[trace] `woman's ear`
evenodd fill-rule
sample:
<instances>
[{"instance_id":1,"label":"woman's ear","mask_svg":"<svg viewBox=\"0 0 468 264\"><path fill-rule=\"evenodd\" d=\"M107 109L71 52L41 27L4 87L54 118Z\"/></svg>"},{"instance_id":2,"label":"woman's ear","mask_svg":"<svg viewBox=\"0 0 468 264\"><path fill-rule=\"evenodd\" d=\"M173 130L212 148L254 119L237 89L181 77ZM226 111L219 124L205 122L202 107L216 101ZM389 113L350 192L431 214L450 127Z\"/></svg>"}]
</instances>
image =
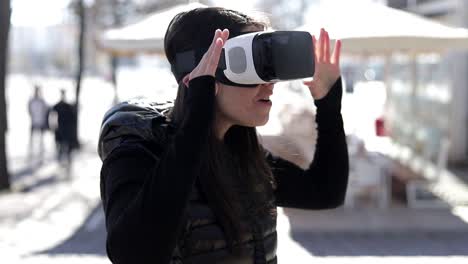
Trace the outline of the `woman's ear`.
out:
<instances>
[{"instance_id":1,"label":"woman's ear","mask_svg":"<svg viewBox=\"0 0 468 264\"><path fill-rule=\"evenodd\" d=\"M219 83L217 82L215 82L215 97L218 93L219 87Z\"/></svg>"},{"instance_id":2,"label":"woman's ear","mask_svg":"<svg viewBox=\"0 0 468 264\"><path fill-rule=\"evenodd\" d=\"M190 77L188 73L183 79L182 81L185 86L188 87L190 79Z\"/></svg>"}]
</instances>

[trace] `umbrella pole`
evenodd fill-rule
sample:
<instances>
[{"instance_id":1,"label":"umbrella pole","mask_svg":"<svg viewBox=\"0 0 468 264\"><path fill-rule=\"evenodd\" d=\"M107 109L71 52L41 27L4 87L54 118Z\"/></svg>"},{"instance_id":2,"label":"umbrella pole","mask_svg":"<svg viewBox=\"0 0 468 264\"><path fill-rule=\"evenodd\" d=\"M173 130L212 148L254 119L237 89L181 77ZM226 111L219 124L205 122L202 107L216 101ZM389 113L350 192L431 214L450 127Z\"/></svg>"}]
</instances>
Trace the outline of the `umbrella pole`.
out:
<instances>
[{"instance_id":1,"label":"umbrella pole","mask_svg":"<svg viewBox=\"0 0 468 264\"><path fill-rule=\"evenodd\" d=\"M410 105L411 112L411 116L412 124L413 128L411 132L411 136L413 144L412 149L416 148L418 152L421 148L420 143L417 139L418 128L420 127L420 123L417 118L419 109L418 108L417 96L418 92L418 79L417 68L418 70L417 63L417 56L414 52L410 54L411 87L411 100L410 98L411 106Z\"/></svg>"},{"instance_id":2,"label":"umbrella pole","mask_svg":"<svg viewBox=\"0 0 468 264\"><path fill-rule=\"evenodd\" d=\"M384 129L388 129L390 124L389 116L390 112L389 110L390 106L390 102L392 101L391 94L392 96L391 77L391 53L388 53L382 56L384 56L384 81L386 94L385 97L385 101L384 105L383 114L385 121L385 125L387 125L388 126ZM389 132L388 130L386 131Z\"/></svg>"}]
</instances>

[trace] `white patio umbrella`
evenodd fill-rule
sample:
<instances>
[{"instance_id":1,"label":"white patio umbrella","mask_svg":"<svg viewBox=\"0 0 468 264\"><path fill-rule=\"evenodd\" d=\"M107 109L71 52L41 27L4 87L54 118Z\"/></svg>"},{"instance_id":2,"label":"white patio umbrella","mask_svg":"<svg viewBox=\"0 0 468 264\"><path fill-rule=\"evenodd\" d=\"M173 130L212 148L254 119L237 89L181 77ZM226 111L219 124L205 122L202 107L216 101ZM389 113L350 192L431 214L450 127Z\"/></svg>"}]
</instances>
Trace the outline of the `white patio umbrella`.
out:
<instances>
[{"instance_id":1,"label":"white patio umbrella","mask_svg":"<svg viewBox=\"0 0 468 264\"><path fill-rule=\"evenodd\" d=\"M385 85L387 92L391 91L391 84L389 73L390 59L393 53L402 53L410 55L410 82L409 86L411 90L406 96L410 103L412 113L417 112L415 100L418 87L418 79L416 58L419 53L430 53L434 52L443 53L455 50L468 50L468 29L452 27L407 12L372 3L356 3L356 1L340 1L339 4L335 2L322 5L310 10L306 16L306 23L296 29L307 31L318 36L321 27L325 28L333 40L341 39L343 43L342 49L345 54L354 55L382 55L386 58ZM417 121L417 116L410 116L412 120ZM400 160L405 164L414 167L406 161ZM389 102L387 97L386 108ZM418 126L416 121L413 126ZM395 99L390 98L390 102ZM444 164L446 160L440 163Z\"/></svg>"},{"instance_id":2,"label":"white patio umbrella","mask_svg":"<svg viewBox=\"0 0 468 264\"><path fill-rule=\"evenodd\" d=\"M439 51L445 51L451 49L468 49L468 30L463 28L457 28L444 25L410 13L378 4L352 1L334 1L309 10L306 15L306 23L296 29L307 31L318 36L320 28L324 27L329 32L330 38L343 40L343 52L348 53L370 54L389 53L396 51L401 51L413 53Z\"/></svg>"},{"instance_id":3,"label":"white patio umbrella","mask_svg":"<svg viewBox=\"0 0 468 264\"><path fill-rule=\"evenodd\" d=\"M144 19L136 23L119 28L107 30L97 37L97 41L100 48L109 51L109 52L129 54L138 53L158 53L163 52L164 46L163 40L167 28L170 22L176 14L194 9L200 7L206 7L206 6L197 2L181 5L180 5L155 13Z\"/></svg>"}]
</instances>

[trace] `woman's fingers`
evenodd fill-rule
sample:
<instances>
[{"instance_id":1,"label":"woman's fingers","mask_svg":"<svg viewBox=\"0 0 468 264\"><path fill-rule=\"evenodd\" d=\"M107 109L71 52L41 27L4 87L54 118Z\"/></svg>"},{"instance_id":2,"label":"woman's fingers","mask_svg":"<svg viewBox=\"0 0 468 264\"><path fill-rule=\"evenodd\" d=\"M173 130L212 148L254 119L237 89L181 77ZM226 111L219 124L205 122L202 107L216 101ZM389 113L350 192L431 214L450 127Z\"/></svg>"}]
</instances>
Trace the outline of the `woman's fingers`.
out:
<instances>
[{"instance_id":1,"label":"woman's fingers","mask_svg":"<svg viewBox=\"0 0 468 264\"><path fill-rule=\"evenodd\" d=\"M214 76L219 62L219 59L222 48L229 35L229 31L226 29L222 31L220 29L216 29L212 42L196 67L190 74L190 80L199 76L208 75Z\"/></svg>"},{"instance_id":2,"label":"woman's fingers","mask_svg":"<svg viewBox=\"0 0 468 264\"><path fill-rule=\"evenodd\" d=\"M315 69L314 78L309 81L303 81L304 85L308 86L314 98L317 99L323 98L328 92L333 83L335 82L339 75L339 62L341 50L341 41L337 40L334 46L332 55L331 53L331 47L329 34L323 27L320 31L320 36L318 40L313 35L312 38L315 55Z\"/></svg>"},{"instance_id":3,"label":"woman's fingers","mask_svg":"<svg viewBox=\"0 0 468 264\"><path fill-rule=\"evenodd\" d=\"M209 69L210 71L212 67L212 65L211 67L212 61L213 53L216 52L217 46L219 45L218 42L222 32L221 31L220 29L217 29L214 34L212 42L210 46L204 56L204 57L200 63L202 63L205 67L205 71Z\"/></svg>"},{"instance_id":4,"label":"woman's fingers","mask_svg":"<svg viewBox=\"0 0 468 264\"><path fill-rule=\"evenodd\" d=\"M214 34L212 42L210 46L207 51L207 54L210 54L212 51L215 45L217 40L220 36L222 32L221 31L220 29L217 29Z\"/></svg>"},{"instance_id":5,"label":"woman's fingers","mask_svg":"<svg viewBox=\"0 0 468 264\"><path fill-rule=\"evenodd\" d=\"M328 63L330 62L330 42L329 35L327 31L324 31L324 61Z\"/></svg>"},{"instance_id":6,"label":"woman's fingers","mask_svg":"<svg viewBox=\"0 0 468 264\"><path fill-rule=\"evenodd\" d=\"M315 63L326 63L339 64L339 60L341 52L341 40L336 40L332 54L330 45L331 46L329 34L323 27L320 31L320 35L318 41L314 35L312 37L315 55Z\"/></svg>"},{"instance_id":7,"label":"woman's fingers","mask_svg":"<svg viewBox=\"0 0 468 264\"><path fill-rule=\"evenodd\" d=\"M218 66L219 61L221 52L224 45L229 36L229 30L225 29L221 32L220 32L218 37L215 41L214 45L213 50L211 53L210 59L209 61L210 69L213 73L214 74L215 73Z\"/></svg>"},{"instance_id":8,"label":"woman's fingers","mask_svg":"<svg viewBox=\"0 0 468 264\"><path fill-rule=\"evenodd\" d=\"M320 50L320 36L319 34L319 39L316 39L314 35L315 42L314 49L315 47L315 52L316 62L319 62L321 57Z\"/></svg>"},{"instance_id":9,"label":"woman's fingers","mask_svg":"<svg viewBox=\"0 0 468 264\"><path fill-rule=\"evenodd\" d=\"M340 56L341 50L341 40L336 40L334 49L331 61L334 64L339 65Z\"/></svg>"},{"instance_id":10,"label":"woman's fingers","mask_svg":"<svg viewBox=\"0 0 468 264\"><path fill-rule=\"evenodd\" d=\"M214 74L218 65L220 55L224 42L221 38L217 38L209 60L208 63L209 72Z\"/></svg>"},{"instance_id":11,"label":"woman's fingers","mask_svg":"<svg viewBox=\"0 0 468 264\"><path fill-rule=\"evenodd\" d=\"M205 72L210 62L211 56L216 45L216 41L221 33L221 30L217 29L213 37L212 42L205 53L200 61L199 65L200 67L199 71Z\"/></svg>"},{"instance_id":12,"label":"woman's fingers","mask_svg":"<svg viewBox=\"0 0 468 264\"><path fill-rule=\"evenodd\" d=\"M224 29L222 32L222 37L225 42L228 38L229 36L229 32L230 33L228 29Z\"/></svg>"},{"instance_id":13,"label":"woman's fingers","mask_svg":"<svg viewBox=\"0 0 468 264\"><path fill-rule=\"evenodd\" d=\"M322 62L325 60L325 35L323 27L320 32L319 43L319 52L320 56L319 57L319 61Z\"/></svg>"}]
</instances>

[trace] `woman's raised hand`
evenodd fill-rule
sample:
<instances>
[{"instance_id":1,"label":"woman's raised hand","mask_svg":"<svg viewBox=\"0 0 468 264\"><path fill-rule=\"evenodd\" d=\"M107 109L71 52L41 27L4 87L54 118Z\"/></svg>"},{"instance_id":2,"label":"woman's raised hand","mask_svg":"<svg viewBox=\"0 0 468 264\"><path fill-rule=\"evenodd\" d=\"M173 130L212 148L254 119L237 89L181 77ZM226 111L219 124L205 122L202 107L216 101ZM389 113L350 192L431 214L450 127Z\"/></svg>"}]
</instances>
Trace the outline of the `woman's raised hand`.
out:
<instances>
[{"instance_id":1,"label":"woman's raised hand","mask_svg":"<svg viewBox=\"0 0 468 264\"><path fill-rule=\"evenodd\" d=\"M315 36L312 36L315 55L315 73L312 81L307 81L303 82L309 89L314 99L318 100L326 96L333 85L341 75L339 64L341 45L341 41L337 40L332 54L330 54L330 39L327 31L322 28L320 34L319 41L316 40Z\"/></svg>"},{"instance_id":2,"label":"woman's raised hand","mask_svg":"<svg viewBox=\"0 0 468 264\"><path fill-rule=\"evenodd\" d=\"M221 52L224 45L229 36L229 30L225 28L222 32L219 28L215 32L212 43L211 44L207 51L204 55L199 63L196 67L189 75L185 76L183 80L184 84L188 87L189 81L197 77L202 76L215 76L216 70L218 66L219 61Z\"/></svg>"}]
</instances>

